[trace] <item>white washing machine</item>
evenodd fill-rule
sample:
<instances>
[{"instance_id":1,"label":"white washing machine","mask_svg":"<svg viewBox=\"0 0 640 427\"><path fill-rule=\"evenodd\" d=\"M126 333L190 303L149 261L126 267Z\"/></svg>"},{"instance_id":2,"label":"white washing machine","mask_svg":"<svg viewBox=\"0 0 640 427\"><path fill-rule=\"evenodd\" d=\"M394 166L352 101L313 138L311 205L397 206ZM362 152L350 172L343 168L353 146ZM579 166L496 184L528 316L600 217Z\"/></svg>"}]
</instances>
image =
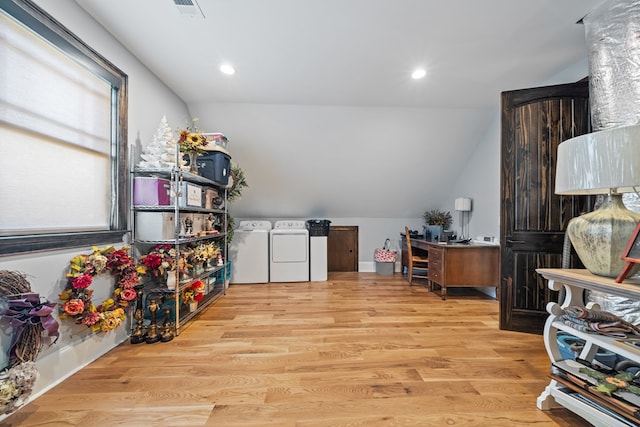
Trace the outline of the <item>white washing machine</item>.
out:
<instances>
[{"instance_id":1,"label":"white washing machine","mask_svg":"<svg viewBox=\"0 0 640 427\"><path fill-rule=\"evenodd\" d=\"M229 245L229 258L231 261L231 271L230 284L265 283L269 283L269 247L270 243L269 234L272 227L270 221L241 221L238 226L234 231L233 238Z\"/></svg>"},{"instance_id":2,"label":"white washing machine","mask_svg":"<svg viewBox=\"0 0 640 427\"><path fill-rule=\"evenodd\" d=\"M296 282L309 281L309 233L306 227L305 221L291 220L276 221L270 233L271 238L270 273L270 282Z\"/></svg>"}]
</instances>

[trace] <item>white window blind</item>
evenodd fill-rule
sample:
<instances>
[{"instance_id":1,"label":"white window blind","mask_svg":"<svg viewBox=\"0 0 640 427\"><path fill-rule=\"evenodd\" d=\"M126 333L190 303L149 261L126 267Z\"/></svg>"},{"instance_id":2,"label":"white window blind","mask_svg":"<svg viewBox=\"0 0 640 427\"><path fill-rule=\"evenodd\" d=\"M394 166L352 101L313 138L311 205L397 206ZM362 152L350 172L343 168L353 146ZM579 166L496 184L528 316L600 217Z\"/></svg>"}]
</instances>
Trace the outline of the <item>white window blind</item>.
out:
<instances>
[{"instance_id":1,"label":"white window blind","mask_svg":"<svg viewBox=\"0 0 640 427\"><path fill-rule=\"evenodd\" d=\"M66 54L3 14L0 15L0 234L27 234L76 231L109 230L112 205L112 119L112 85L69 58Z\"/></svg>"}]
</instances>

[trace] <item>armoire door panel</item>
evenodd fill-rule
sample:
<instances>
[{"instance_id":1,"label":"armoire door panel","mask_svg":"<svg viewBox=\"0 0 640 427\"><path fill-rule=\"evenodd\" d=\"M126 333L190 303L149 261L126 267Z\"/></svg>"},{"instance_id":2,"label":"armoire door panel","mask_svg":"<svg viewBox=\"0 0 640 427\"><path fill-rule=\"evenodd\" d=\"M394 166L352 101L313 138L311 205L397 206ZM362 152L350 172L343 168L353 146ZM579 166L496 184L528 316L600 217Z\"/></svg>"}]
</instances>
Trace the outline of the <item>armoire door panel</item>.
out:
<instances>
[{"instance_id":1,"label":"armoire door panel","mask_svg":"<svg viewBox=\"0 0 640 427\"><path fill-rule=\"evenodd\" d=\"M502 92L501 149L501 259L500 328L526 332L541 333L547 315L546 304L557 297L546 288L544 282L536 273L537 268L561 267L564 241L564 231L569 220L584 211L589 200L584 197L555 195L555 165L558 145L564 140L589 132L589 113L588 82L582 81L578 83ZM577 258L571 262L577 263Z\"/></svg>"}]
</instances>

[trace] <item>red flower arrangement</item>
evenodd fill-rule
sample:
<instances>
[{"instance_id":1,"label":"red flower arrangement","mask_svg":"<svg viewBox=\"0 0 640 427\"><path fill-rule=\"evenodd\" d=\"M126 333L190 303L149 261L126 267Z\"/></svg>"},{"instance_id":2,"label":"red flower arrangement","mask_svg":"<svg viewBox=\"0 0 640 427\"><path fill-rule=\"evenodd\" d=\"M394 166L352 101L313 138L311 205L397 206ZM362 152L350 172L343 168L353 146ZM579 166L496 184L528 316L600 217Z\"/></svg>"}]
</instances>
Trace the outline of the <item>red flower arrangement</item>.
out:
<instances>
[{"instance_id":1,"label":"red flower arrangement","mask_svg":"<svg viewBox=\"0 0 640 427\"><path fill-rule=\"evenodd\" d=\"M175 270L176 266L176 251L174 247L168 244L158 244L151 251L139 258L136 270L139 274L144 275L148 274L157 278L165 275L169 271Z\"/></svg>"},{"instance_id":2,"label":"red flower arrangement","mask_svg":"<svg viewBox=\"0 0 640 427\"><path fill-rule=\"evenodd\" d=\"M128 253L128 246L117 250L113 246L102 248L93 247L93 253L77 255L70 260L70 272L66 274L68 280L66 289L58 296L62 302L60 318L74 318L77 323L86 325L94 332L101 330L106 332L117 328L125 318L125 310L136 297L136 292L134 288L139 282L139 277L133 260ZM108 270L116 279L113 297L106 300L100 305L96 307L91 300L93 292L90 288L93 281L93 277Z\"/></svg>"},{"instance_id":3,"label":"red flower arrangement","mask_svg":"<svg viewBox=\"0 0 640 427\"><path fill-rule=\"evenodd\" d=\"M201 280L196 280L183 290L181 294L182 304L188 304L194 302L200 302L204 297L204 284Z\"/></svg>"}]
</instances>

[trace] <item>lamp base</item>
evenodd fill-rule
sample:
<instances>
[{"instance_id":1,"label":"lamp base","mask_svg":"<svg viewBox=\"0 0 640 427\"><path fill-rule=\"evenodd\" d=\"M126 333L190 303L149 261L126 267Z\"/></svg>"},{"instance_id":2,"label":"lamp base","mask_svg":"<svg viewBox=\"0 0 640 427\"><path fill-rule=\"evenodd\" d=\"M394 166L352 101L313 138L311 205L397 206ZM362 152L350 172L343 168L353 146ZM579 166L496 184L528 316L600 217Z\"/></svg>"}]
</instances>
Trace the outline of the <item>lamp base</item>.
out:
<instances>
[{"instance_id":1,"label":"lamp base","mask_svg":"<svg viewBox=\"0 0 640 427\"><path fill-rule=\"evenodd\" d=\"M606 195L600 208L592 212L573 218L568 224L567 233L575 250L585 267L593 274L609 277L617 277L627 263L621 257L636 226L640 220L640 214L631 211L626 208L620 194ZM637 273L640 267L636 265L629 275Z\"/></svg>"}]
</instances>

